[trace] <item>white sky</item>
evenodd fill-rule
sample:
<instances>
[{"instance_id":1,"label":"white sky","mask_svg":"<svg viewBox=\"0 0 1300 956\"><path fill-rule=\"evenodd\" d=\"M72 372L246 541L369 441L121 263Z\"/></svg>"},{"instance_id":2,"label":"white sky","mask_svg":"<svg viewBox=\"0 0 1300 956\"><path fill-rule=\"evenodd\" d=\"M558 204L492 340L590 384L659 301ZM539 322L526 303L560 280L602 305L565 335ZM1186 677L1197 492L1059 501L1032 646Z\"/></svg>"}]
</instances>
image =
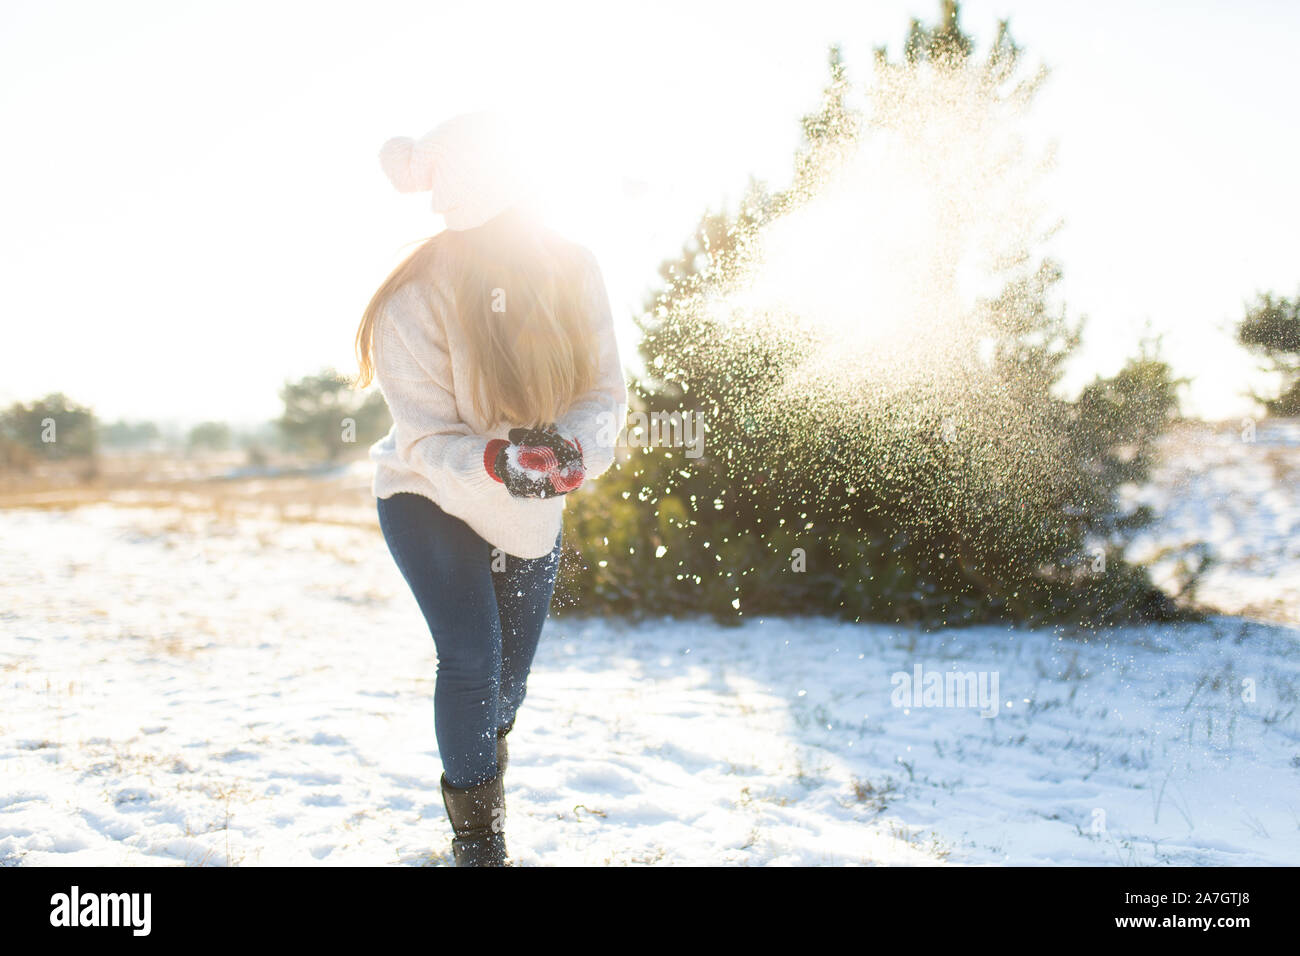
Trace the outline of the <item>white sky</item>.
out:
<instances>
[{"instance_id":1,"label":"white sky","mask_svg":"<svg viewBox=\"0 0 1300 956\"><path fill-rule=\"evenodd\" d=\"M362 307L409 243L440 228L425 195L398 195L379 171L376 150L391 135L418 136L448 115L488 105L542 109L576 154L555 189L555 225L599 254L620 320L640 303L662 257L676 249L704 207L735 199L750 171L779 185L798 142L798 117L814 106L825 79L825 47L840 41L855 80L869 75L871 48L884 42L897 53L911 16L932 20L938 0L804 0L800 3L564 3L4 2L0 16L0 305L0 402L62 390L108 417L250 422L277 414L280 383L329 364L350 371L352 339ZM1034 114L1060 146L1050 194L1067 225L1050 250L1065 264L1065 303L1091 320L1080 373L1115 369L1151 322L1179 373L1193 379L1187 410L1218 419L1246 413L1241 394L1256 362L1232 346L1229 326L1259 289L1292 295L1300 286L1300 204L1293 40L1300 35L1300 4L1281 1L1179 3L1051 0L971 0L963 6L963 24L983 40L1004 15L1031 59L1053 69ZM631 360L636 336L624 319L622 340Z\"/></svg>"}]
</instances>

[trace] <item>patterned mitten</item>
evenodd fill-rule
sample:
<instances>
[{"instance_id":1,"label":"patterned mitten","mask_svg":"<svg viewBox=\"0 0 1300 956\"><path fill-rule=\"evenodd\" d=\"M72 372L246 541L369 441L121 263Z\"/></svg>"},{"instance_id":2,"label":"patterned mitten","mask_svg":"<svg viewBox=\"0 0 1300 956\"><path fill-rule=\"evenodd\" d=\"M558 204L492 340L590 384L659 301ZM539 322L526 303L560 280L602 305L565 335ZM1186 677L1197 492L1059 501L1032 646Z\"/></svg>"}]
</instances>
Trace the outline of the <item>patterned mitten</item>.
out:
<instances>
[{"instance_id":1,"label":"patterned mitten","mask_svg":"<svg viewBox=\"0 0 1300 956\"><path fill-rule=\"evenodd\" d=\"M510 494L518 498L548 498L569 493L581 486L585 477L581 446L576 438L562 434L554 424L538 428L516 428L509 431L509 440L496 439L490 442L485 452L485 466L492 476L503 483Z\"/></svg>"}]
</instances>

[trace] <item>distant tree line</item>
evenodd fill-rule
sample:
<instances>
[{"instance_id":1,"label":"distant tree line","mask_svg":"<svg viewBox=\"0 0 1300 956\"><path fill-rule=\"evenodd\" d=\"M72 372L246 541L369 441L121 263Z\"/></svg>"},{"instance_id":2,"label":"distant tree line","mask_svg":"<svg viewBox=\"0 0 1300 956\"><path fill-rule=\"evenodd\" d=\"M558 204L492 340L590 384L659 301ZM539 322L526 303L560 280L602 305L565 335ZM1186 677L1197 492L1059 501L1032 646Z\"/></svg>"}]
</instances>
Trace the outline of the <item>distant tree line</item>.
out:
<instances>
[{"instance_id":1,"label":"distant tree line","mask_svg":"<svg viewBox=\"0 0 1300 956\"><path fill-rule=\"evenodd\" d=\"M280 392L284 411L275 419L252 428L237 428L223 421L203 421L185 429L169 428L152 421L100 421L90 407L78 403L62 393L53 393L29 403L16 402L0 411L0 468L23 471L43 462L78 460L92 462L102 453L133 452L169 452L175 454L206 454L243 450L252 464L263 463L271 451L332 463L359 447L364 448L384 434L392 423L381 393L360 394L352 390L347 379L330 368L285 384Z\"/></svg>"}]
</instances>

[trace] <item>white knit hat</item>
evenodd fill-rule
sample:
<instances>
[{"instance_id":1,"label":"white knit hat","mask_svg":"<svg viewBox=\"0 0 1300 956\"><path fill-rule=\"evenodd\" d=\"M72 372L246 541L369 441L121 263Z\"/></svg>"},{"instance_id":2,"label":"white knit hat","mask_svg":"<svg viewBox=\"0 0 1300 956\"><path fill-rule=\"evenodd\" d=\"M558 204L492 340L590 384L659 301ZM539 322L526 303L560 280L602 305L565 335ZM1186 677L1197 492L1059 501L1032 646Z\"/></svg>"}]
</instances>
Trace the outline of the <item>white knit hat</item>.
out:
<instances>
[{"instance_id":1,"label":"white knit hat","mask_svg":"<svg viewBox=\"0 0 1300 956\"><path fill-rule=\"evenodd\" d=\"M523 143L502 114L486 111L458 115L438 125L418 140L400 136L387 140L379 152L380 165L398 192L432 192L432 209L443 216L448 230L467 230L483 224L512 205L530 198L531 190L516 153L522 149Z\"/></svg>"}]
</instances>

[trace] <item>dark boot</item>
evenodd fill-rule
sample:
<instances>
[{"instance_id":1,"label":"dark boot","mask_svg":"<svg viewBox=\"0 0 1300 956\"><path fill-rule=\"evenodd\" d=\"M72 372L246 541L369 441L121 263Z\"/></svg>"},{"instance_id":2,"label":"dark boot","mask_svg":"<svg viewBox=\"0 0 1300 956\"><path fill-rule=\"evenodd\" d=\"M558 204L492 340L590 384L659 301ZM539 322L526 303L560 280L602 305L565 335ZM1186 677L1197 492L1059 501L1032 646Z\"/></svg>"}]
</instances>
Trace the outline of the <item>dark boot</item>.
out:
<instances>
[{"instance_id":1,"label":"dark boot","mask_svg":"<svg viewBox=\"0 0 1300 956\"><path fill-rule=\"evenodd\" d=\"M455 866L507 866L507 857L504 836L504 793L502 776L500 771L494 778L468 788L454 788L449 785L444 774L441 780L443 800L455 835L452 842Z\"/></svg>"}]
</instances>

